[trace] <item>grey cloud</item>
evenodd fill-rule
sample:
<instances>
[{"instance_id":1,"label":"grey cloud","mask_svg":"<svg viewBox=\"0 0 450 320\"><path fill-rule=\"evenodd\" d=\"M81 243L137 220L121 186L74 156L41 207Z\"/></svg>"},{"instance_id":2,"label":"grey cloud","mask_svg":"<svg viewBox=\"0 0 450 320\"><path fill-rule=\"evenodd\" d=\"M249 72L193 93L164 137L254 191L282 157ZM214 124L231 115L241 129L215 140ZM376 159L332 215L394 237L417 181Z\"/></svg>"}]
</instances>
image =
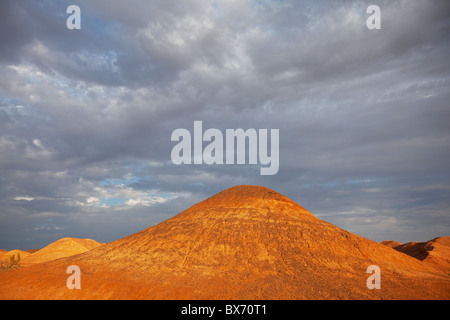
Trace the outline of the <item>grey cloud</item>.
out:
<instances>
[{"instance_id":1,"label":"grey cloud","mask_svg":"<svg viewBox=\"0 0 450 320\"><path fill-rule=\"evenodd\" d=\"M382 11L382 30L372 32L365 27L367 1L238 1L136 1L77 2L82 9L82 30L69 32L65 27L67 1L56 3L3 1L0 22L0 153L0 220L2 227L0 247L25 246L25 242L14 235L28 232L26 245L38 238L41 244L62 235L84 235L102 241L111 241L163 220L199 201L235 184L265 185L287 195L324 219L361 235L379 240L397 233L400 241L425 240L434 233L448 233L448 204L445 195L448 185L449 130L448 83L450 50L448 8L447 1L378 1ZM276 176L259 176L259 166L175 166L170 162L171 132L178 128L192 129L194 120L202 120L205 128L280 128L280 170ZM188 195L149 206L152 194L171 194ZM111 232L96 231L106 224ZM131 198L135 206L122 205ZM13 200L28 197L34 200Z\"/></svg>"}]
</instances>

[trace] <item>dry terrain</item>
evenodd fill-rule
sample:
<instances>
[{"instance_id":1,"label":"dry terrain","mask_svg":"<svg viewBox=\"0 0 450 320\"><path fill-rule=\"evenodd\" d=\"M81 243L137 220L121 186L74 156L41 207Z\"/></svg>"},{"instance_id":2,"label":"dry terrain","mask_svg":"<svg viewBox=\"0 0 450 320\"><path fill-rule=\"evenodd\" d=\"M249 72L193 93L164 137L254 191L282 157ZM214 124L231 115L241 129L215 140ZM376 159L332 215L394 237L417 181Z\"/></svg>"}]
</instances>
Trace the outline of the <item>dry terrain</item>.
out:
<instances>
[{"instance_id":1,"label":"dry terrain","mask_svg":"<svg viewBox=\"0 0 450 320\"><path fill-rule=\"evenodd\" d=\"M235 186L195 205L170 219L124 238L94 248L85 252L54 260L37 263L14 270L0 273L0 299L7 299L446 299L450 299L450 278L445 270L440 267L398 251L386 245L369 240L340 228L316 217L298 204L271 189L255 186ZM78 265L81 271L81 289L68 289L65 282L69 276L66 271L69 265ZM370 265L377 265L381 271L381 289L368 290L366 282L370 274L365 272ZM448 258L448 252L438 248L429 254L436 253L435 258L437 264ZM432 245L440 245L441 240L437 239Z\"/></svg>"},{"instance_id":2,"label":"dry terrain","mask_svg":"<svg viewBox=\"0 0 450 320\"><path fill-rule=\"evenodd\" d=\"M398 251L406 254L422 261L429 265L441 270L449 275L450 275L450 237L438 237L426 242L411 242L404 244L399 243L391 247ZM387 245L391 245L384 242L383 243Z\"/></svg>"}]
</instances>

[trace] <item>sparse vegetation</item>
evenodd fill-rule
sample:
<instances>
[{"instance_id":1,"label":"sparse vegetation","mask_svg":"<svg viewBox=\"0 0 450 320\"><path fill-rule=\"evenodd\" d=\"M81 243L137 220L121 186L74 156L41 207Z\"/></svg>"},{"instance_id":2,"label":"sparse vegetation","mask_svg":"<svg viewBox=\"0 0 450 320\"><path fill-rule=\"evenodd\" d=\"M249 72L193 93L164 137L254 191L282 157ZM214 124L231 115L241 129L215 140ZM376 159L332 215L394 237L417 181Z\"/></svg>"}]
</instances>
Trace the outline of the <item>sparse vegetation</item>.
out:
<instances>
[{"instance_id":1,"label":"sparse vegetation","mask_svg":"<svg viewBox=\"0 0 450 320\"><path fill-rule=\"evenodd\" d=\"M0 271L7 271L19 268L20 266L21 257L19 252L19 254L17 254L17 259L15 254L9 257L9 262L2 262L0 265Z\"/></svg>"}]
</instances>

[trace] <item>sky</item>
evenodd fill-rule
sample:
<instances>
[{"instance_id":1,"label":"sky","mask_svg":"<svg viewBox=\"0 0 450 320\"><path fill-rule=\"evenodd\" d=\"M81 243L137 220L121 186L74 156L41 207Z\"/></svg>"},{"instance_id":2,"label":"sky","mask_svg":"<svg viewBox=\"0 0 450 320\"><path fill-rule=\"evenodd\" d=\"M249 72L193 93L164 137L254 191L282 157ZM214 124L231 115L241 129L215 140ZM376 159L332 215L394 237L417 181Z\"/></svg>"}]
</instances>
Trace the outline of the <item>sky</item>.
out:
<instances>
[{"instance_id":1,"label":"sky","mask_svg":"<svg viewBox=\"0 0 450 320\"><path fill-rule=\"evenodd\" d=\"M450 2L446 0L350 1L239 0L89 1L24 1L2 0L0 4L0 248L9 250L40 248L63 237L89 238L104 242L110 242L152 226L227 188L240 184L262 185L284 194L321 219L372 240L423 241L450 234ZM260 175L261 164L174 164L170 154L177 142L171 141L171 133L180 127L193 132L194 121L202 121L203 129L279 129L279 171L273 175ZM81 9L81 29L69 29L66 23L72 14L65 11L72 4ZM381 28L372 30L367 27L369 5L379 5Z\"/></svg>"}]
</instances>

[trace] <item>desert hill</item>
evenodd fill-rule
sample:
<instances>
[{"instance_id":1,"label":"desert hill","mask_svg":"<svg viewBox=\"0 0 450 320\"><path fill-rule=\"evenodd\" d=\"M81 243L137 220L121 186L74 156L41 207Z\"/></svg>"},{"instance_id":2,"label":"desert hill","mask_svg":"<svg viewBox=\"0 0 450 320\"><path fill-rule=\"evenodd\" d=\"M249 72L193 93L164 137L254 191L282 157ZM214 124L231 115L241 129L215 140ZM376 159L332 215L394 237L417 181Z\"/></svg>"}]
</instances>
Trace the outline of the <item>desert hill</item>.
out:
<instances>
[{"instance_id":1,"label":"desert hill","mask_svg":"<svg viewBox=\"0 0 450 320\"><path fill-rule=\"evenodd\" d=\"M446 274L416 259L381 244L356 235L318 218L290 199L268 188L255 186L235 186L197 204L160 224L78 255L33 265L9 272L0 272L0 299L7 299L450 299L450 279ZM81 290L69 290L66 286L67 275L66 270L69 265L78 265L81 270ZM365 284L369 275L365 272L370 265L378 265L381 271L381 289L369 290Z\"/></svg>"},{"instance_id":2,"label":"desert hill","mask_svg":"<svg viewBox=\"0 0 450 320\"><path fill-rule=\"evenodd\" d=\"M21 258L22 259L26 257L31 254L29 252L17 249L15 249L10 251L4 250L4 252L0 253L0 260L10 260L8 259L12 256L16 256L16 258L19 254Z\"/></svg>"},{"instance_id":3,"label":"desert hill","mask_svg":"<svg viewBox=\"0 0 450 320\"><path fill-rule=\"evenodd\" d=\"M410 242L405 244L401 244L393 247L396 251L402 252L408 255L425 262L426 263L449 274L450 274L450 237L438 237L426 242Z\"/></svg>"},{"instance_id":4,"label":"desert hill","mask_svg":"<svg viewBox=\"0 0 450 320\"><path fill-rule=\"evenodd\" d=\"M11 260L9 259L13 258L18 263L22 261L26 257L31 254L29 252L17 249L15 249L10 251L4 250L3 249L0 253L0 270L6 268L8 269L11 265Z\"/></svg>"},{"instance_id":5,"label":"desert hill","mask_svg":"<svg viewBox=\"0 0 450 320\"><path fill-rule=\"evenodd\" d=\"M401 243L396 241L390 240L385 240L380 243L389 247L393 248L399 245L401 245Z\"/></svg>"},{"instance_id":6,"label":"desert hill","mask_svg":"<svg viewBox=\"0 0 450 320\"><path fill-rule=\"evenodd\" d=\"M48 261L70 256L82 253L93 249L103 244L94 240L90 239L83 239L67 237L58 240L39 250L25 257L22 262L22 265L26 265Z\"/></svg>"}]
</instances>

